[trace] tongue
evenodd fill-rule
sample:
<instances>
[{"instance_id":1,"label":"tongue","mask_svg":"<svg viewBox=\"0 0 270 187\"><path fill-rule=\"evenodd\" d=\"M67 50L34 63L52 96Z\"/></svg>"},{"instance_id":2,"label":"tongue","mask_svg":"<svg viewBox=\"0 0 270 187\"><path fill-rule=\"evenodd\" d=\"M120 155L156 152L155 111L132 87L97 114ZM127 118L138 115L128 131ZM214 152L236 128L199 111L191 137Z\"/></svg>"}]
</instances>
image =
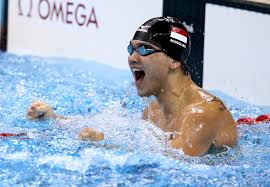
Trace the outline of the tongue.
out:
<instances>
[{"instance_id":1,"label":"tongue","mask_svg":"<svg viewBox=\"0 0 270 187\"><path fill-rule=\"evenodd\" d=\"M136 72L135 75L135 80L136 86L140 86L142 81L143 81L143 79L145 75L146 74L142 71L138 71L140 72Z\"/></svg>"},{"instance_id":2,"label":"tongue","mask_svg":"<svg viewBox=\"0 0 270 187\"><path fill-rule=\"evenodd\" d=\"M142 78L140 79L136 79L135 83L137 87L140 87L143 80Z\"/></svg>"},{"instance_id":3,"label":"tongue","mask_svg":"<svg viewBox=\"0 0 270 187\"><path fill-rule=\"evenodd\" d=\"M137 81L144 78L145 74L143 71L138 71L135 73L135 77L136 81Z\"/></svg>"}]
</instances>

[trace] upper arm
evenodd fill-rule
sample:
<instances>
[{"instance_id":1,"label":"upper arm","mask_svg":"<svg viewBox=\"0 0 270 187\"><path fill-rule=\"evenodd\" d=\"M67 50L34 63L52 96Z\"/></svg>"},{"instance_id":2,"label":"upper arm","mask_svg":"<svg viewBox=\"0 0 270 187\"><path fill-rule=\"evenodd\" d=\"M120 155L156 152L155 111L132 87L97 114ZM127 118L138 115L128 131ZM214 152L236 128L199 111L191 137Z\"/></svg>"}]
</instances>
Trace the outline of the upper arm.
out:
<instances>
[{"instance_id":1,"label":"upper arm","mask_svg":"<svg viewBox=\"0 0 270 187\"><path fill-rule=\"evenodd\" d=\"M185 154L192 156L198 156L208 151L216 135L218 129L217 120L217 115L215 111L206 108L195 106L187 109L182 113L183 117L180 121L181 125L180 135L176 138L172 140L171 145L175 148L182 148Z\"/></svg>"}]
</instances>

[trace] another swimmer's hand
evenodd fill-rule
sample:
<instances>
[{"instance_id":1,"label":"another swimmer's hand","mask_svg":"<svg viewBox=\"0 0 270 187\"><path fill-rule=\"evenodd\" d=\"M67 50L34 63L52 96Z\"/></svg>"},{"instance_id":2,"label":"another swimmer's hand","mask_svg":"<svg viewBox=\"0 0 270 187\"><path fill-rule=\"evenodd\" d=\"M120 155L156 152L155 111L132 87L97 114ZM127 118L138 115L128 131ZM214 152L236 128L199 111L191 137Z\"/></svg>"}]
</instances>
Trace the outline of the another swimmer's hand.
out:
<instances>
[{"instance_id":1,"label":"another swimmer's hand","mask_svg":"<svg viewBox=\"0 0 270 187\"><path fill-rule=\"evenodd\" d=\"M40 101L34 101L30 106L27 111L27 115L26 115L29 120L33 120L44 119L56 118L57 116L53 111L52 107Z\"/></svg>"},{"instance_id":2,"label":"another swimmer's hand","mask_svg":"<svg viewBox=\"0 0 270 187\"><path fill-rule=\"evenodd\" d=\"M80 132L79 137L79 139L84 140L99 141L104 140L104 133L96 131L90 128L85 128Z\"/></svg>"}]
</instances>

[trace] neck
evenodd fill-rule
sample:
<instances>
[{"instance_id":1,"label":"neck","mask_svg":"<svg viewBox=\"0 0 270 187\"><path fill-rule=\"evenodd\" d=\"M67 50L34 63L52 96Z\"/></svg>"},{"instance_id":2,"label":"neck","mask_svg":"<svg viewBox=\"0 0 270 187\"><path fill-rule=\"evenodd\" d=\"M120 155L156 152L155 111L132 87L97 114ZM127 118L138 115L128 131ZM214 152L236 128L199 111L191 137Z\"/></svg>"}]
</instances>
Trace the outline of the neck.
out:
<instances>
[{"instance_id":1,"label":"neck","mask_svg":"<svg viewBox=\"0 0 270 187\"><path fill-rule=\"evenodd\" d=\"M156 96L157 99L159 103L165 117L169 117L174 114L179 113L180 110L189 103L189 98L193 96L191 95L190 95L193 83L189 76L186 76L177 72L179 73L170 74L167 81L164 85L162 89Z\"/></svg>"}]
</instances>

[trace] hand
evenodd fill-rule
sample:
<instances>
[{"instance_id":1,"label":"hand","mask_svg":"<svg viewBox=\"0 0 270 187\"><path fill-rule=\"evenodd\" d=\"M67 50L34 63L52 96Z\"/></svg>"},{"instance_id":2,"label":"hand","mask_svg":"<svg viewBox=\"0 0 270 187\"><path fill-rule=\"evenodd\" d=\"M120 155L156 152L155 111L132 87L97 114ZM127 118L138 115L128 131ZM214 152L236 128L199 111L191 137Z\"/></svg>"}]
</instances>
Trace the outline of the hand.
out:
<instances>
[{"instance_id":1,"label":"hand","mask_svg":"<svg viewBox=\"0 0 270 187\"><path fill-rule=\"evenodd\" d=\"M104 133L96 131L90 128L85 128L80 132L79 137L82 140L86 140L99 141L104 140Z\"/></svg>"},{"instance_id":2,"label":"hand","mask_svg":"<svg viewBox=\"0 0 270 187\"><path fill-rule=\"evenodd\" d=\"M27 113L27 117L29 120L44 119L55 118L57 117L53 110L51 106L44 103L40 101L34 101L30 106L28 109Z\"/></svg>"}]
</instances>

